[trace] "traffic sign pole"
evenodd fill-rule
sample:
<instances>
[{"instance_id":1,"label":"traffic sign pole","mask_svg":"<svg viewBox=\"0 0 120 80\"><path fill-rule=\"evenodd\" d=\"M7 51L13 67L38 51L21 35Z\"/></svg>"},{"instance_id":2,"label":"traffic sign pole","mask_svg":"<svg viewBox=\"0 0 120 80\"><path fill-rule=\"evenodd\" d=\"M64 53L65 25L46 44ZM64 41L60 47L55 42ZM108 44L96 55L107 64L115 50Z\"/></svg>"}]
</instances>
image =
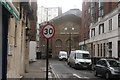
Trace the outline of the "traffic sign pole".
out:
<instances>
[{"instance_id":1,"label":"traffic sign pole","mask_svg":"<svg viewBox=\"0 0 120 80\"><path fill-rule=\"evenodd\" d=\"M46 55L46 80L48 80L48 72L49 60L49 40L47 38L47 48L46 52L47 50Z\"/></svg>"},{"instance_id":2,"label":"traffic sign pole","mask_svg":"<svg viewBox=\"0 0 120 80\"><path fill-rule=\"evenodd\" d=\"M54 36L55 32L55 29L53 25L51 24L46 24L42 29L42 34L45 39L47 39L47 43L46 56L46 80L48 80L48 74L49 60L49 39L50 39Z\"/></svg>"}]
</instances>

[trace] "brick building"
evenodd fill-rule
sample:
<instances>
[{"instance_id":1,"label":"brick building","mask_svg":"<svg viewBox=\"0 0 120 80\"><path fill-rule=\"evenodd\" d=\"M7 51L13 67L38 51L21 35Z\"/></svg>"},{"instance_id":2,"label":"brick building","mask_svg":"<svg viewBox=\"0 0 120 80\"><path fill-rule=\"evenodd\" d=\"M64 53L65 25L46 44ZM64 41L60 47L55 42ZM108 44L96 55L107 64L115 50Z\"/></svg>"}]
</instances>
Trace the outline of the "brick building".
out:
<instances>
[{"instance_id":1,"label":"brick building","mask_svg":"<svg viewBox=\"0 0 120 80\"><path fill-rule=\"evenodd\" d=\"M57 58L58 56L58 52L62 50L67 51L69 53L71 47L71 51L73 49L79 49L79 44L78 46L79 40L78 35L79 37L79 31L81 24L81 11L78 9L72 9L55 18L49 21L51 23L54 25L56 32L53 38L49 40L50 44L49 42L49 48L53 50L52 51L51 55L53 58ZM42 53L42 56L45 56L46 48L46 41L41 35L40 41L40 49ZM41 34L41 32L39 33Z\"/></svg>"}]
</instances>

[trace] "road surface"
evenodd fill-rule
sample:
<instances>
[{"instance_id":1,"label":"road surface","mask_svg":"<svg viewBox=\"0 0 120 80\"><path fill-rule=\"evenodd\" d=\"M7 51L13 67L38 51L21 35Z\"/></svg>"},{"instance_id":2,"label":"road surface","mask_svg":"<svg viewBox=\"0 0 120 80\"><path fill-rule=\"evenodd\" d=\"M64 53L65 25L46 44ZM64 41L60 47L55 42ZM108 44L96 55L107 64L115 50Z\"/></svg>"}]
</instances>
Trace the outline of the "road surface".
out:
<instances>
[{"instance_id":1,"label":"road surface","mask_svg":"<svg viewBox=\"0 0 120 80\"><path fill-rule=\"evenodd\" d=\"M72 78L73 80L73 78L87 80L105 80L103 78L99 77L95 77L93 71L91 70L77 70L68 66L67 63L68 62L56 60L50 60L50 63L49 63L53 70L56 76L56 78L60 79L67 78L65 79L69 78L68 79Z\"/></svg>"}]
</instances>

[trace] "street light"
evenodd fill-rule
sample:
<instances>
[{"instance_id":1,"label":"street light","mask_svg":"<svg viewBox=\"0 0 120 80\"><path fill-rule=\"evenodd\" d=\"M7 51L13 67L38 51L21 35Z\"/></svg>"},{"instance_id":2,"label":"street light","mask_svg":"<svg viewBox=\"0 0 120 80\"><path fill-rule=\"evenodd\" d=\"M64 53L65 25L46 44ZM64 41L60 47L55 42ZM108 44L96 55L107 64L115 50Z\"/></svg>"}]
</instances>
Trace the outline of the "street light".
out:
<instances>
[{"instance_id":1,"label":"street light","mask_svg":"<svg viewBox=\"0 0 120 80\"><path fill-rule=\"evenodd\" d=\"M72 30L73 32L74 28L69 28L69 31L68 28L65 28L65 32L66 31L68 30L69 34L68 32L69 36L69 53L70 55L71 47L71 40Z\"/></svg>"},{"instance_id":2,"label":"street light","mask_svg":"<svg viewBox=\"0 0 120 80\"><path fill-rule=\"evenodd\" d=\"M86 37L84 37L84 50L86 50L86 44L85 43Z\"/></svg>"}]
</instances>

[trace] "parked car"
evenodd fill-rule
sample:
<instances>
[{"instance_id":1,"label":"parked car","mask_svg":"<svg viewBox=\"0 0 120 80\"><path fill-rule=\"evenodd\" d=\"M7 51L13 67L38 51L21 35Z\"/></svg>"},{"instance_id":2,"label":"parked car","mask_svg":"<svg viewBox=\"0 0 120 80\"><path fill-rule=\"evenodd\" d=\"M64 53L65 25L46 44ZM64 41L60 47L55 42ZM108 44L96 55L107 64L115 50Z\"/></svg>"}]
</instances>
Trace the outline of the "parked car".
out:
<instances>
[{"instance_id":1,"label":"parked car","mask_svg":"<svg viewBox=\"0 0 120 80\"><path fill-rule=\"evenodd\" d=\"M71 51L70 55L68 59L68 65L77 69L90 68L91 66L91 61L90 56L88 51L78 50L74 50L76 51Z\"/></svg>"},{"instance_id":2,"label":"parked car","mask_svg":"<svg viewBox=\"0 0 120 80\"><path fill-rule=\"evenodd\" d=\"M67 60L68 56L66 51L59 51L58 58L59 56L59 60Z\"/></svg>"},{"instance_id":3,"label":"parked car","mask_svg":"<svg viewBox=\"0 0 120 80\"><path fill-rule=\"evenodd\" d=\"M94 71L96 77L98 74L103 76L107 79L115 78L116 77L120 78L120 62L118 60L112 59L100 59L97 63L95 67L95 73Z\"/></svg>"}]
</instances>

